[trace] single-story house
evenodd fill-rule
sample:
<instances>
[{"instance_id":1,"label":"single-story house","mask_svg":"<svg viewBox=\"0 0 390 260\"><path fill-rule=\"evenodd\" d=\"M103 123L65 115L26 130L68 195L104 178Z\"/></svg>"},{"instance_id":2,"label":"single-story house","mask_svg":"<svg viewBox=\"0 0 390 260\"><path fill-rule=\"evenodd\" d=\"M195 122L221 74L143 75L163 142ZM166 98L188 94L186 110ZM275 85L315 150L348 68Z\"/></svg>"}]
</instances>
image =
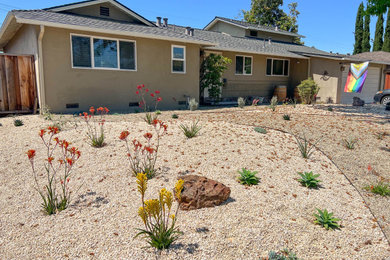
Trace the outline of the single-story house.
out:
<instances>
[{"instance_id":1,"label":"single-story house","mask_svg":"<svg viewBox=\"0 0 390 260\"><path fill-rule=\"evenodd\" d=\"M283 85L288 87L290 95L301 81L309 77L314 78L321 88L317 98L323 102L340 102L342 98L342 82L346 57L294 43L294 39L304 36L271 27L250 24L240 21L216 16L204 29L195 29L169 24L165 17L162 22L160 17L153 23L115 0L88 0L80 2L39 10L14 10L9 12L0 30L0 47L5 54L34 55L39 107L48 106L52 111L71 113L86 109L92 105L97 106L104 105L113 110L127 111L137 105L138 98L135 91L137 85L144 84L151 89L160 91L163 99L161 109L177 108L184 105L189 97L200 98L199 81L200 64L203 58L210 53L217 53L229 57L233 61L224 75L224 86L222 90L222 97L256 96L272 96L275 86Z\"/></svg>"}]
</instances>

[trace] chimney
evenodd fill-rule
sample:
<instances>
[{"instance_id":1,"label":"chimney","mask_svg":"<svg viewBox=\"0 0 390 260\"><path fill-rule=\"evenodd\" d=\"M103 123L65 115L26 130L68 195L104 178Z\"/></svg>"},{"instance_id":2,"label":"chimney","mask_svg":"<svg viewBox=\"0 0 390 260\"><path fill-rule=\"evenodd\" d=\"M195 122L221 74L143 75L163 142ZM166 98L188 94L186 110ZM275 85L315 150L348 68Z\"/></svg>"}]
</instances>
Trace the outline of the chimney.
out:
<instances>
[{"instance_id":1,"label":"chimney","mask_svg":"<svg viewBox=\"0 0 390 260\"><path fill-rule=\"evenodd\" d=\"M163 27L168 27L168 18L163 18Z\"/></svg>"},{"instance_id":2,"label":"chimney","mask_svg":"<svg viewBox=\"0 0 390 260\"><path fill-rule=\"evenodd\" d=\"M156 17L157 20L156 23L157 26L160 27L162 26L161 21L162 18L160 17Z\"/></svg>"},{"instance_id":3,"label":"chimney","mask_svg":"<svg viewBox=\"0 0 390 260\"><path fill-rule=\"evenodd\" d=\"M191 27L186 27L185 33L186 35L190 35L190 33Z\"/></svg>"},{"instance_id":4,"label":"chimney","mask_svg":"<svg viewBox=\"0 0 390 260\"><path fill-rule=\"evenodd\" d=\"M189 33L191 33L188 35L193 36L194 36L194 30L195 29L191 28Z\"/></svg>"},{"instance_id":5,"label":"chimney","mask_svg":"<svg viewBox=\"0 0 390 260\"><path fill-rule=\"evenodd\" d=\"M275 26L275 31L278 31L278 26Z\"/></svg>"},{"instance_id":6,"label":"chimney","mask_svg":"<svg viewBox=\"0 0 390 260\"><path fill-rule=\"evenodd\" d=\"M269 39L268 37L268 44L271 45L272 41L272 40L271 36Z\"/></svg>"}]
</instances>

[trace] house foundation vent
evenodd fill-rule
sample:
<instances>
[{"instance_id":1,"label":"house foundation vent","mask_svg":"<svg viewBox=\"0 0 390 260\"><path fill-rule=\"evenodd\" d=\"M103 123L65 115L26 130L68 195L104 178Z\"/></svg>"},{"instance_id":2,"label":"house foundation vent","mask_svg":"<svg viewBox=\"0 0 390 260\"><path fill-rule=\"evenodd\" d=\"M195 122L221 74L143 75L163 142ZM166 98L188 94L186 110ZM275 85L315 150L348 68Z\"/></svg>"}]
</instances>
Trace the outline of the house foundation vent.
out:
<instances>
[{"instance_id":1,"label":"house foundation vent","mask_svg":"<svg viewBox=\"0 0 390 260\"><path fill-rule=\"evenodd\" d=\"M139 103L137 102L130 102L129 105L129 107L138 107L139 105Z\"/></svg>"},{"instance_id":2,"label":"house foundation vent","mask_svg":"<svg viewBox=\"0 0 390 260\"><path fill-rule=\"evenodd\" d=\"M66 108L68 109L79 108L79 103L69 103L71 104L66 104Z\"/></svg>"}]
</instances>

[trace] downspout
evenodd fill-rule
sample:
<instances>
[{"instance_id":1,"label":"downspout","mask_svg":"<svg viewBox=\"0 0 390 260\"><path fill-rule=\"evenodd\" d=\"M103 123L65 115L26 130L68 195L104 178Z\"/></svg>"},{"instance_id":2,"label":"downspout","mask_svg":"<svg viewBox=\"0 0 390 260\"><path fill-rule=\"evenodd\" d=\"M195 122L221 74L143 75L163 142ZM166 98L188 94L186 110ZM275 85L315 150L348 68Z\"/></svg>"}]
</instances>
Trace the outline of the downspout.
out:
<instances>
[{"instance_id":1,"label":"downspout","mask_svg":"<svg viewBox=\"0 0 390 260\"><path fill-rule=\"evenodd\" d=\"M309 58L308 61L308 67L307 74L307 78L310 78L311 76L311 58Z\"/></svg>"},{"instance_id":2,"label":"downspout","mask_svg":"<svg viewBox=\"0 0 390 260\"><path fill-rule=\"evenodd\" d=\"M42 42L45 31L45 28L42 24L40 27L40 31L38 39L38 64L36 64L38 73L37 74L38 80L37 78L38 86L37 90L38 92L38 99L40 111L41 114L43 110L43 109L46 105L45 95L44 80L43 53Z\"/></svg>"}]
</instances>

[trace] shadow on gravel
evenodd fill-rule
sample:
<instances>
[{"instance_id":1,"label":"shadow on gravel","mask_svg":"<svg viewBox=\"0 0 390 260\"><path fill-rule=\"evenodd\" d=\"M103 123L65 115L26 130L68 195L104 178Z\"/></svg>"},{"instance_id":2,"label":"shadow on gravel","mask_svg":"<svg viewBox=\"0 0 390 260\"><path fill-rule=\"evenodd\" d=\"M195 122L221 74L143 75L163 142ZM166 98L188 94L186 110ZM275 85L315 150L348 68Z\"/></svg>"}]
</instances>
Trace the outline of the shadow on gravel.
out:
<instances>
[{"instance_id":1,"label":"shadow on gravel","mask_svg":"<svg viewBox=\"0 0 390 260\"><path fill-rule=\"evenodd\" d=\"M331 104L329 105L316 105L315 104L314 109L324 110L325 111L329 111L329 108L332 108L334 112L344 113L349 116L358 116L362 117L367 116L377 116L390 118L390 112L385 110L385 106L381 105L373 104L369 104L362 107L355 107L351 105L345 105L341 104L333 105L335 104Z\"/></svg>"},{"instance_id":2,"label":"shadow on gravel","mask_svg":"<svg viewBox=\"0 0 390 260\"><path fill-rule=\"evenodd\" d=\"M197 250L199 248L199 244L195 243L184 244L182 243L177 243L179 244L174 244L169 248L174 249L182 249L186 250L189 254L194 254Z\"/></svg>"},{"instance_id":3,"label":"shadow on gravel","mask_svg":"<svg viewBox=\"0 0 390 260\"><path fill-rule=\"evenodd\" d=\"M79 195L77 199L73 204L72 206L79 207L94 207L98 208L103 205L109 203L109 201L105 198L101 196L98 196L96 192L86 192L85 194Z\"/></svg>"}]
</instances>

